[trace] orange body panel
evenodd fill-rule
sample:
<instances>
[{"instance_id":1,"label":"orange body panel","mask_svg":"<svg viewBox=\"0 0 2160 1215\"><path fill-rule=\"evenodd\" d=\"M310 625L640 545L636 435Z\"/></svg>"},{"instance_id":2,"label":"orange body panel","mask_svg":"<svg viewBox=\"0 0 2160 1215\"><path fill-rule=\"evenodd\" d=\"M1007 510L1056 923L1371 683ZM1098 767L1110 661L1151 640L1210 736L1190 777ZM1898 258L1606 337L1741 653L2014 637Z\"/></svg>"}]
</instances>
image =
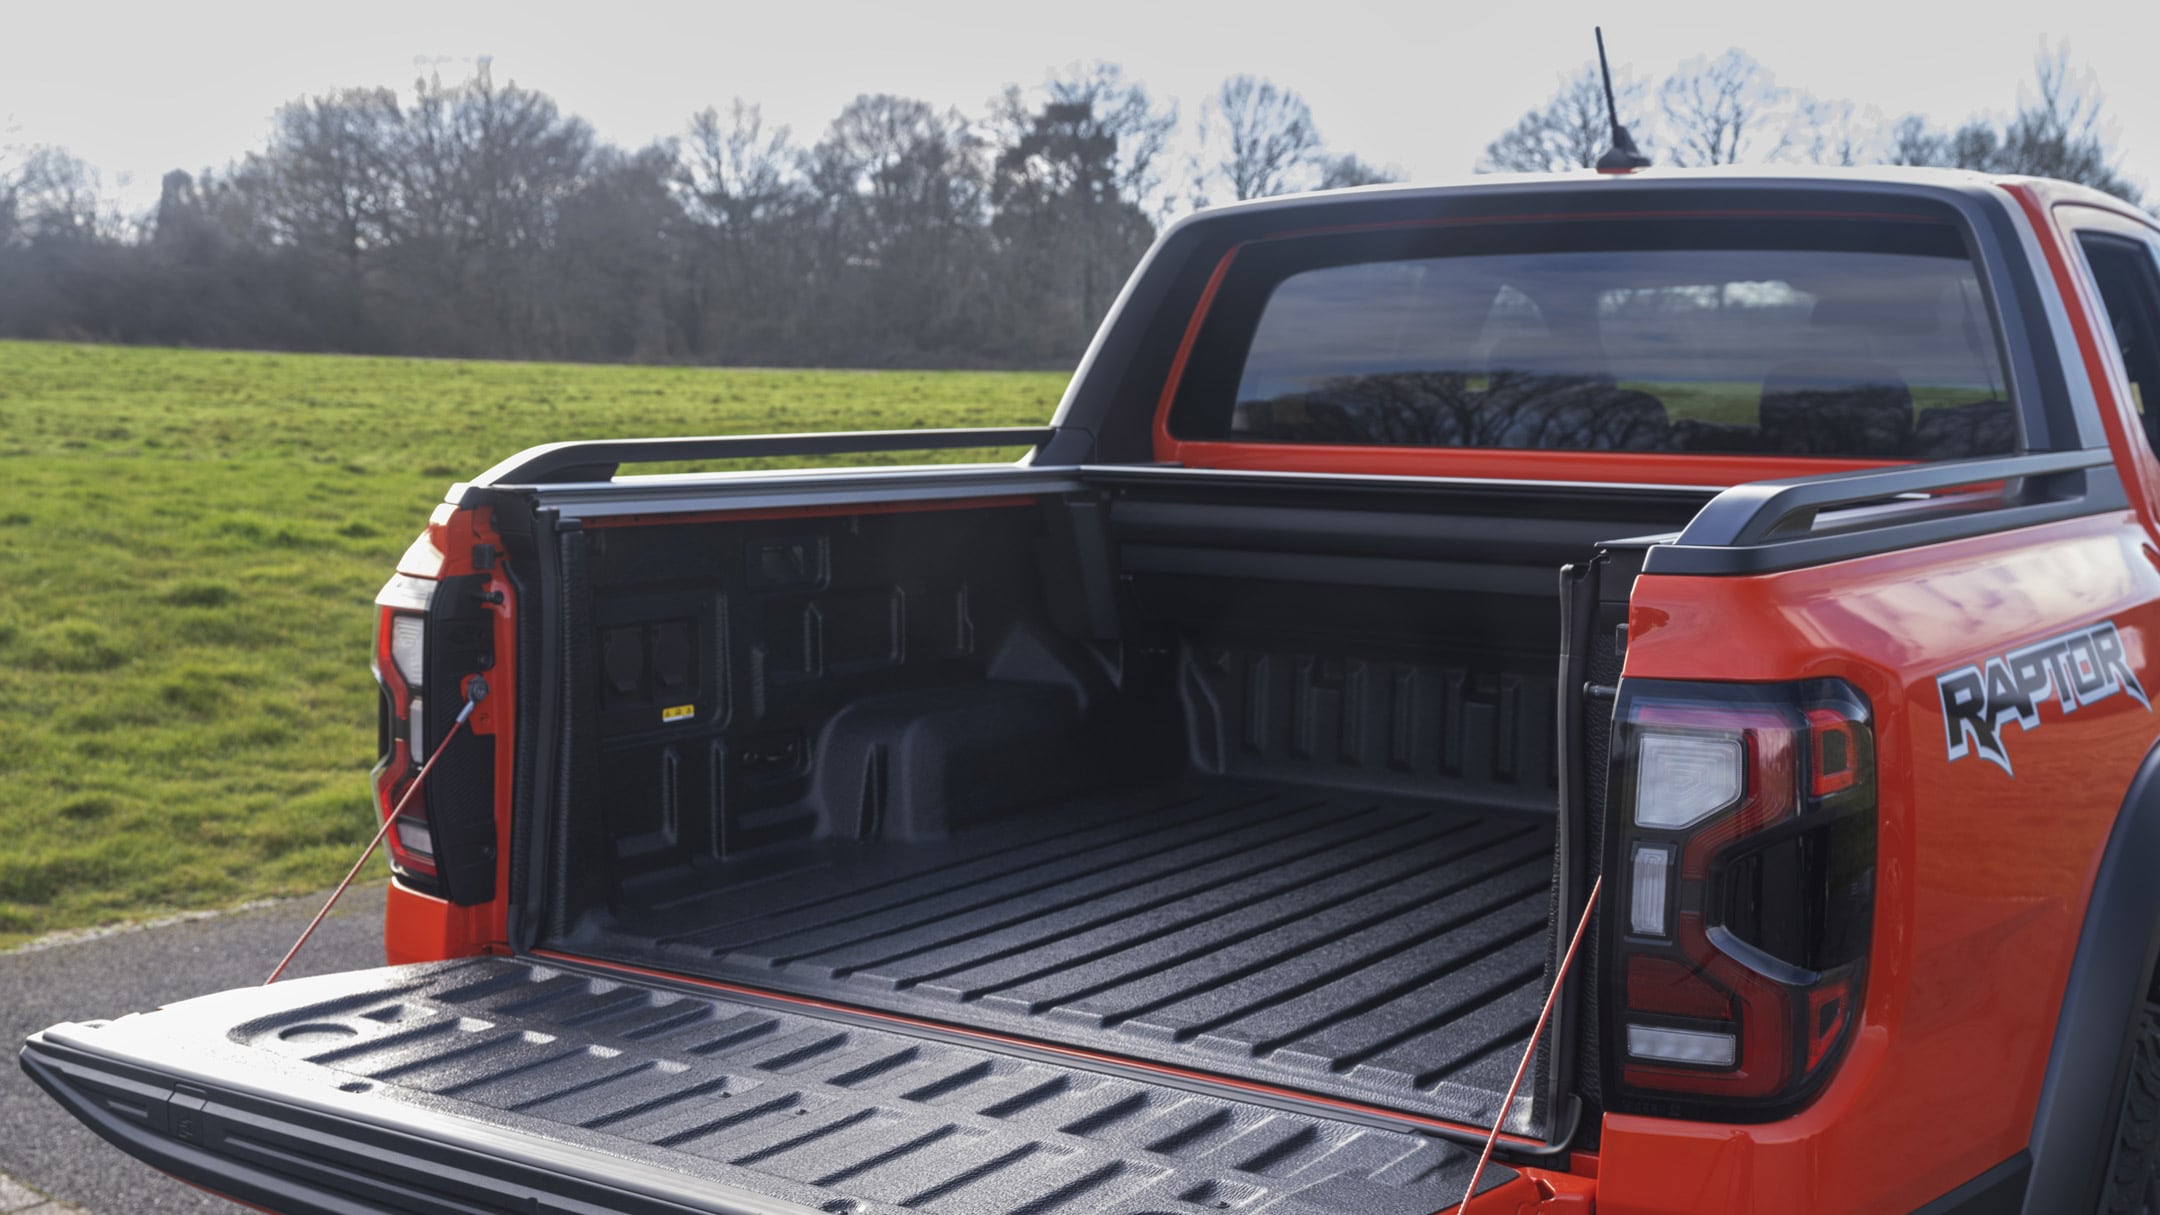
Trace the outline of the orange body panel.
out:
<instances>
[{"instance_id":1,"label":"orange body panel","mask_svg":"<svg viewBox=\"0 0 2160 1215\"><path fill-rule=\"evenodd\" d=\"M496 899L475 907L459 907L391 881L385 912L385 954L390 965L508 951L507 915L510 855L510 799L515 763L514 723L517 686L516 590L506 578L491 578L488 590L502 594L502 602L494 605L494 664L487 674L490 694L474 710L467 727L475 734L495 736ZM473 546L488 543L501 552L501 540L492 528L491 509L459 510L445 504L434 511L424 538L440 557L429 569L413 566L411 552L399 572L414 576L437 578L487 572L473 567Z\"/></svg>"},{"instance_id":2,"label":"orange body panel","mask_svg":"<svg viewBox=\"0 0 2160 1215\"><path fill-rule=\"evenodd\" d=\"M2015 776L1975 756L1948 759L1936 675L2085 623L2115 620L2132 666L2153 687L2160 648L2160 560L2135 514L2116 513L1752 579L1645 577L1636 585L1624 677L1632 679L1845 679L1870 697L1876 713L1881 828L1876 917L1864 1018L1850 1053L1826 1091L1801 1114L1775 1124L1739 1126L1623 1116L1606 1118L1599 1199L1604 1212L1907 1211L2018 1153L2026 1144L2085 902L2120 801L2154 737L2156 716L2127 695L2085 706L2066 718L2050 703L2035 730L2003 729Z\"/></svg>"},{"instance_id":3,"label":"orange body panel","mask_svg":"<svg viewBox=\"0 0 2160 1215\"><path fill-rule=\"evenodd\" d=\"M1538 1168L1518 1167L1519 1178L1535 1191L1513 1207L1514 1215L1592 1215L1596 1208L1596 1157L1578 1153L1570 1163L1571 1173ZM1477 1215L1474 1207L1465 1215Z\"/></svg>"},{"instance_id":4,"label":"orange body panel","mask_svg":"<svg viewBox=\"0 0 2160 1215\"><path fill-rule=\"evenodd\" d=\"M474 907L459 907L439 898L418 892L393 880L388 889L385 914L385 964L398 965L508 951L501 926L502 901Z\"/></svg>"}]
</instances>

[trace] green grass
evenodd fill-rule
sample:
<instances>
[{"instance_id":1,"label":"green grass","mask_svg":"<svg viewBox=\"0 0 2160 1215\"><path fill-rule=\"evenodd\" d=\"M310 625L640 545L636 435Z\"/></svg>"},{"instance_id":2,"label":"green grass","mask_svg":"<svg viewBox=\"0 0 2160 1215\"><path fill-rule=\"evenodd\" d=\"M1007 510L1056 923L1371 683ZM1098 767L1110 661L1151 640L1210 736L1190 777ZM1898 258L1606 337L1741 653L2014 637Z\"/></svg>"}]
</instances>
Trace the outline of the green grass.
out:
<instances>
[{"instance_id":1,"label":"green grass","mask_svg":"<svg viewBox=\"0 0 2160 1215\"><path fill-rule=\"evenodd\" d=\"M530 444L574 438L1041 423L1064 387L1062 374L781 371L607 367L282 355L0 342L0 948L34 934L323 887L339 875L374 827L365 774L373 759L373 684L366 668L372 597L447 486Z\"/></svg>"}]
</instances>

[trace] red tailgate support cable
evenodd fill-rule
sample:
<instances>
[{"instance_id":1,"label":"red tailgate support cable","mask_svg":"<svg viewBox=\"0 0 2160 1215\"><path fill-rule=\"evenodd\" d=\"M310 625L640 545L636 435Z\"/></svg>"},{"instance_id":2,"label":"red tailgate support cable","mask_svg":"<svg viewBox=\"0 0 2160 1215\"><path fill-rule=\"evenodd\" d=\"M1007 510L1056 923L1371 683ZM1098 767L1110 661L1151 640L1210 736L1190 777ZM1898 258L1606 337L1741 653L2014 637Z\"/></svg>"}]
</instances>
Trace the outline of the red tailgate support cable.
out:
<instances>
[{"instance_id":1,"label":"red tailgate support cable","mask_svg":"<svg viewBox=\"0 0 2160 1215\"><path fill-rule=\"evenodd\" d=\"M360 872L414 796L423 786L430 772L481 700L485 699L488 689L484 679L475 678L470 681L467 701L450 728L435 748L393 809L345 876L265 981L265 986L276 982Z\"/></svg>"},{"instance_id":2,"label":"red tailgate support cable","mask_svg":"<svg viewBox=\"0 0 2160 1215\"><path fill-rule=\"evenodd\" d=\"M1561 962L1536 1024L1488 1135L1458 1211L1467 1211L1483 1172L1493 1152L1499 1133L1536 1049L1588 926L1602 887L1602 874L1594 882L1576 929Z\"/></svg>"}]
</instances>

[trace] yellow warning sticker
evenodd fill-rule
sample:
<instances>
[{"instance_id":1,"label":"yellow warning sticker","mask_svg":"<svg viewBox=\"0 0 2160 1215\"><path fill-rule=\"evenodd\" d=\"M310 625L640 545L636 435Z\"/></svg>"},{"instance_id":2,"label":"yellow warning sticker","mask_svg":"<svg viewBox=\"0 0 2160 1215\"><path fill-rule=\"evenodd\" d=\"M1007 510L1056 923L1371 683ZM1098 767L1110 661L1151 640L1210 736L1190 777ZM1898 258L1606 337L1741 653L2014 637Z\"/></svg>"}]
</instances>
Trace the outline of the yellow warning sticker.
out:
<instances>
[{"instance_id":1,"label":"yellow warning sticker","mask_svg":"<svg viewBox=\"0 0 2160 1215\"><path fill-rule=\"evenodd\" d=\"M661 712L661 716L664 723L688 720L695 715L695 704L685 704L663 708Z\"/></svg>"}]
</instances>

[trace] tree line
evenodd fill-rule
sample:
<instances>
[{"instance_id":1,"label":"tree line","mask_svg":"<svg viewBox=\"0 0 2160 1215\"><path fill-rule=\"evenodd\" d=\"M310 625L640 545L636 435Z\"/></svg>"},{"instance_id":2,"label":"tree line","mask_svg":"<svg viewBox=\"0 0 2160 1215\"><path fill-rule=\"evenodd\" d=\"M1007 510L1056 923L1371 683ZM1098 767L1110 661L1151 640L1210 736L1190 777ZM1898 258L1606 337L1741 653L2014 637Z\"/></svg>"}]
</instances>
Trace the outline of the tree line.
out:
<instances>
[{"instance_id":1,"label":"tree line","mask_svg":"<svg viewBox=\"0 0 2160 1215\"><path fill-rule=\"evenodd\" d=\"M277 111L268 145L221 170L167 173L154 212L137 220L114 214L91 167L55 148L32 149L0 176L0 334L194 345L486 357L846 365L1057 366L1071 363L1167 215L1181 206L1387 178L1354 157L1329 155L1301 98L1245 75L1227 80L1201 111L1202 149L1171 165L1177 113L1111 64L1075 67L1029 92L1009 87L976 117L897 95L858 96L808 145L743 101L692 115L682 136L634 149L612 146L538 90L497 82L484 64L468 80L421 80L408 100L389 89L348 89L294 101Z\"/></svg>"},{"instance_id":2,"label":"tree line","mask_svg":"<svg viewBox=\"0 0 2160 1215\"><path fill-rule=\"evenodd\" d=\"M1654 81L1622 74L1614 83L1615 109L1643 149L1657 163L1698 166L1756 162L1786 162L1850 166L1876 164L1961 168L1992 173L2036 175L2078 182L2138 203L2142 192L2118 167L2103 117L2103 98L2093 82L2075 69L2066 46L2042 52L2014 113L2006 121L1976 118L1946 129L1915 113L1892 120L1843 100L1826 100L1780 83L1769 69L1738 48L1685 61L1670 76ZM1592 167L1611 142L1607 103L1599 68L1593 61L1565 78L1553 96L1488 145L1478 167L1482 171L1543 172Z\"/></svg>"},{"instance_id":3,"label":"tree line","mask_svg":"<svg viewBox=\"0 0 2160 1215\"><path fill-rule=\"evenodd\" d=\"M1217 202L1394 180L1397 174L1327 145L1298 93L1252 76L1231 77L1202 104L1194 130L1181 132L1178 112L1110 63L1071 68L1030 91L1010 86L976 116L891 94L859 96L808 144L743 101L691 115L681 135L635 149L609 144L542 92L494 79L484 62L469 79L420 81L410 95L361 87L297 99L277 110L267 145L220 169L166 174L155 210L140 217L118 213L91 167L55 147L0 158L0 335L189 345L452 356L787 365L1066 366L1076 357L1160 225L1176 212ZM1737 51L1689 63L1663 82L1620 81L1621 115L1666 164L1759 160L1941 164L2072 177L2131 197L2103 138L2098 97L2058 54L2040 60L2038 93L2008 122L1938 130L1916 116L1895 122L1780 87L1756 61ZM1601 85L1588 67L1486 148L1481 170L1543 170L1589 165L1609 142Z\"/></svg>"}]
</instances>

